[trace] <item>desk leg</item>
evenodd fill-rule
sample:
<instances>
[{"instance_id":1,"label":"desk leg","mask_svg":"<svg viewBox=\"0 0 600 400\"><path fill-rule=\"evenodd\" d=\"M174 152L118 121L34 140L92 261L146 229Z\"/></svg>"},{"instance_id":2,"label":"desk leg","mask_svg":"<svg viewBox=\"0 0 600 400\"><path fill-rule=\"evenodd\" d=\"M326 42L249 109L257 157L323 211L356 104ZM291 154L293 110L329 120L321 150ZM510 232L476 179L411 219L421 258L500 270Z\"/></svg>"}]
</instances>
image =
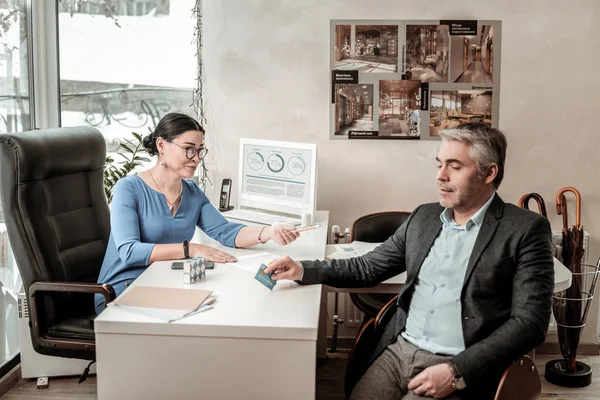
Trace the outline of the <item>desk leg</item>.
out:
<instances>
[{"instance_id":1,"label":"desk leg","mask_svg":"<svg viewBox=\"0 0 600 400\"><path fill-rule=\"evenodd\" d=\"M317 343L317 358L327 358L327 322L328 324L327 316L328 296L328 292L326 288L326 285L322 285L321 300L320 306L319 321Z\"/></svg>"}]
</instances>

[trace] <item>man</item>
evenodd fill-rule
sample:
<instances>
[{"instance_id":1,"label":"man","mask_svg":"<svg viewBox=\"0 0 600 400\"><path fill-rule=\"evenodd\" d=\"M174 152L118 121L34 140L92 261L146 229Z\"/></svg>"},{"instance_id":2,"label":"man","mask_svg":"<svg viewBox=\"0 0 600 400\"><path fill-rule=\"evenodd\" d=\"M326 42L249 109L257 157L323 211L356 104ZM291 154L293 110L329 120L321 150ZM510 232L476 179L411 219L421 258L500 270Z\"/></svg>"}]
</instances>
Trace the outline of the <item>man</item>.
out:
<instances>
[{"instance_id":1,"label":"man","mask_svg":"<svg viewBox=\"0 0 600 400\"><path fill-rule=\"evenodd\" d=\"M438 168L439 203L427 204L418 207L392 237L369 254L348 260L294 262L288 257L279 258L269 265L266 272L273 272L272 278L298 280L301 284L322 283L338 287L372 286L407 270L407 281L400 293L395 316L387 326L371 360L372 364L355 387L350 399L408 399L429 398L468 399L493 399L502 373L511 363L544 341L550 317L554 278L550 225L546 218L502 201L496 192L503 178L507 143L503 133L484 124L469 123L441 132L442 141L437 158Z\"/></svg>"}]
</instances>

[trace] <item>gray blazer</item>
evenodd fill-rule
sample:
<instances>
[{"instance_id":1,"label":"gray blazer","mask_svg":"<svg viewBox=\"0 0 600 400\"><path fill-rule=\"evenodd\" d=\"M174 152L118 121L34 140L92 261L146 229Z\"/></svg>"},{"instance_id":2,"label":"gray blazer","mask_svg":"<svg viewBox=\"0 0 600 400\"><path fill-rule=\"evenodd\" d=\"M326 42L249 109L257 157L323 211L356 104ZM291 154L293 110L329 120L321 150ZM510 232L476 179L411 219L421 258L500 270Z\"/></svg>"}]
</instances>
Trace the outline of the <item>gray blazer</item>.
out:
<instances>
[{"instance_id":1,"label":"gray blazer","mask_svg":"<svg viewBox=\"0 0 600 400\"><path fill-rule=\"evenodd\" d=\"M503 202L497 193L487 212L470 257L461 293L462 327L466 349L452 359L464 377L469 392L477 390L481 399L494 391L504 370L513 362L543 342L547 332L551 311L554 276L550 225L547 219L537 214ZM373 356L371 363L393 341L404 328L415 284L420 268L442 227L440 215L444 208L437 203L419 206L392 237L367 255L349 260L319 261L302 261L304 272L302 284L321 283L336 287L358 287L373 286L402 272L407 271L407 280L400 293L395 316L386 328Z\"/></svg>"}]
</instances>

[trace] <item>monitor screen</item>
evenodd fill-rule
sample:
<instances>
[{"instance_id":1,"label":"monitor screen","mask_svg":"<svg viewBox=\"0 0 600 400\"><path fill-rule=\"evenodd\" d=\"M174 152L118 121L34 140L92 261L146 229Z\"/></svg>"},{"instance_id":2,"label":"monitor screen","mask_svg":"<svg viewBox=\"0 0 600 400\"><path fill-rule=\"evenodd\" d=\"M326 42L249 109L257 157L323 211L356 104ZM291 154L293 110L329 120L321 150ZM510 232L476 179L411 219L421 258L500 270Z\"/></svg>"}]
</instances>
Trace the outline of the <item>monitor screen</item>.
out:
<instances>
[{"instance_id":1,"label":"monitor screen","mask_svg":"<svg viewBox=\"0 0 600 400\"><path fill-rule=\"evenodd\" d=\"M241 189L242 194L264 197L285 203L290 202L308 204L311 200L311 191L314 184L312 180L313 151L309 149L254 144L244 143L243 148L243 158L239 161L243 163Z\"/></svg>"}]
</instances>

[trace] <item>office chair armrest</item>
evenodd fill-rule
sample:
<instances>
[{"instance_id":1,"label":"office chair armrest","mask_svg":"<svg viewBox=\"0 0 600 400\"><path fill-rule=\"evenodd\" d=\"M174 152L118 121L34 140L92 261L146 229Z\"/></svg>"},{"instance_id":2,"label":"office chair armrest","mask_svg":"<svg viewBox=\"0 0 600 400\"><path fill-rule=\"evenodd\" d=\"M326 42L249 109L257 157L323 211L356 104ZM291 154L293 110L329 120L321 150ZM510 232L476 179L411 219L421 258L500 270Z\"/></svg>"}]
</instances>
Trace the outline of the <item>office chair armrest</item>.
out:
<instances>
[{"instance_id":1,"label":"office chair armrest","mask_svg":"<svg viewBox=\"0 0 600 400\"><path fill-rule=\"evenodd\" d=\"M38 316L39 312L36 295L43 292L83 293L95 294L100 292L104 297L107 304L117 298L114 289L108 284L70 282L35 282L30 286L29 293L30 298L29 305L29 310L31 318L31 327L35 342L40 346L47 348L54 348L78 351L95 351L95 341L84 339L69 339L49 337L42 330ZM36 349L40 353L41 351Z\"/></svg>"},{"instance_id":2,"label":"office chair armrest","mask_svg":"<svg viewBox=\"0 0 600 400\"><path fill-rule=\"evenodd\" d=\"M114 300L116 296L114 289L109 284L90 283L68 282L36 282L31 285L29 291L30 297L34 298L37 292L57 292L80 293L88 293L92 294L99 293L103 295L107 304Z\"/></svg>"},{"instance_id":3,"label":"office chair armrest","mask_svg":"<svg viewBox=\"0 0 600 400\"><path fill-rule=\"evenodd\" d=\"M398 296L395 296L380 310L375 319L375 329L384 329L388 324L397 311L397 306L396 304L398 300Z\"/></svg>"}]
</instances>

